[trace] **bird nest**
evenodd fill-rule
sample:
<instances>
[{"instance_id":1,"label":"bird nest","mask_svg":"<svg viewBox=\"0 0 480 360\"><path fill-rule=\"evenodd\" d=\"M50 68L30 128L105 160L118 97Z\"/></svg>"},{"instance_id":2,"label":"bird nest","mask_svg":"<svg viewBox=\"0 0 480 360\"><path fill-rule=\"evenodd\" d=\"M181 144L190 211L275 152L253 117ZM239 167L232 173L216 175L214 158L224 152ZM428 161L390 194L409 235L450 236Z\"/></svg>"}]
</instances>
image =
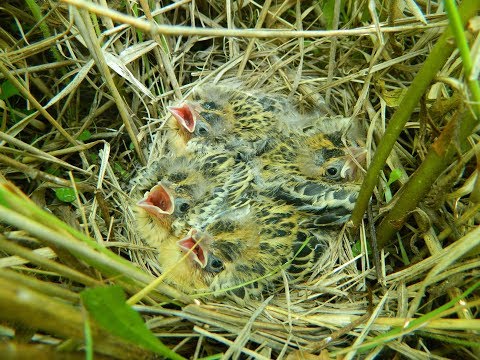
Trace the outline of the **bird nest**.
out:
<instances>
[{"instance_id":1,"label":"bird nest","mask_svg":"<svg viewBox=\"0 0 480 360\"><path fill-rule=\"evenodd\" d=\"M447 32L449 21L442 2L380 1L341 2L325 1L236 1L116 2L64 0L37 3L11 1L0 8L2 50L0 56L2 121L0 131L0 251L0 353L21 359L44 353L55 359L63 350L70 356L95 356L99 358L153 358L156 354L172 358L374 358L479 358L479 298L475 291L479 284L479 234L478 136L475 131L478 102L478 71L455 50L453 36L468 58L468 40L478 54L478 3L465 1L459 8L460 22L469 23L467 38L459 24ZM135 225L135 205L139 199L131 196L132 179L161 157L166 147L163 129L170 116L166 107L179 103L196 88L234 79L244 88L284 96L300 114L321 113L330 118L348 117L365 133L362 144L366 151L364 182L352 218L329 243L326 254L301 281L293 283L285 270L276 292L242 302L223 297L188 295L164 280L158 262L158 250L143 241Z\"/></svg>"}]
</instances>

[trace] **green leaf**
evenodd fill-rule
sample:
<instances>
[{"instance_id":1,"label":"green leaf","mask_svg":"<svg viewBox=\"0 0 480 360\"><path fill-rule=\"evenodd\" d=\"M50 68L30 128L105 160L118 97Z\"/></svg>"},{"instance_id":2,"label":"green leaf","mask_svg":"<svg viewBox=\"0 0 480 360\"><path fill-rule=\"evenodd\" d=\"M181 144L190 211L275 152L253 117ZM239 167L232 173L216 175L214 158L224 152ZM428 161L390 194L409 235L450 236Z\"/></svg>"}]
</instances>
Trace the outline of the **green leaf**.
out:
<instances>
[{"instance_id":1,"label":"green leaf","mask_svg":"<svg viewBox=\"0 0 480 360\"><path fill-rule=\"evenodd\" d=\"M401 256L404 266L406 266L410 265L410 261L406 250L401 239L400 235L397 232L397 236L400 250Z\"/></svg>"},{"instance_id":2,"label":"green leaf","mask_svg":"<svg viewBox=\"0 0 480 360\"><path fill-rule=\"evenodd\" d=\"M5 81L1 84L0 89L0 98L1 100L5 100L11 97L16 95L20 95L20 93L16 87L11 83L9 81Z\"/></svg>"},{"instance_id":3,"label":"green leaf","mask_svg":"<svg viewBox=\"0 0 480 360\"><path fill-rule=\"evenodd\" d=\"M352 253L355 258L357 256L362 253L361 252L362 248L360 240L357 240L352 246ZM370 243L368 241L367 246L367 254L370 255L372 254Z\"/></svg>"},{"instance_id":4,"label":"green leaf","mask_svg":"<svg viewBox=\"0 0 480 360\"><path fill-rule=\"evenodd\" d=\"M74 189L69 187L65 187L67 188L58 188L54 190L57 198L61 201L69 203L73 202L76 198Z\"/></svg>"},{"instance_id":5,"label":"green leaf","mask_svg":"<svg viewBox=\"0 0 480 360\"><path fill-rule=\"evenodd\" d=\"M320 56L322 53L322 51L317 47L313 47L311 51L314 56ZM306 48L312 45L313 43L313 41L309 40L304 40L304 44L305 48Z\"/></svg>"},{"instance_id":6,"label":"green leaf","mask_svg":"<svg viewBox=\"0 0 480 360\"><path fill-rule=\"evenodd\" d=\"M400 179L402 175L402 170L400 169L394 169L390 174L387 184L387 186L389 186L394 182Z\"/></svg>"},{"instance_id":7,"label":"green leaf","mask_svg":"<svg viewBox=\"0 0 480 360\"><path fill-rule=\"evenodd\" d=\"M122 178L127 179L130 174L119 164L121 163L115 162L114 165L114 169L116 173L119 173Z\"/></svg>"},{"instance_id":8,"label":"green leaf","mask_svg":"<svg viewBox=\"0 0 480 360\"><path fill-rule=\"evenodd\" d=\"M88 159L92 162L98 162L99 157L96 153L90 152L88 152L87 155Z\"/></svg>"},{"instance_id":9,"label":"green leaf","mask_svg":"<svg viewBox=\"0 0 480 360\"><path fill-rule=\"evenodd\" d=\"M55 167L51 166L52 167L48 167L45 171L45 172L56 176L60 176L61 172L58 168L59 167Z\"/></svg>"},{"instance_id":10,"label":"green leaf","mask_svg":"<svg viewBox=\"0 0 480 360\"><path fill-rule=\"evenodd\" d=\"M83 304L93 319L102 327L114 335L136 344L154 352L174 360L185 360L183 357L177 354L162 343L146 326L140 315L127 304L125 294L120 286L107 286L103 287L92 288L82 291L81 296Z\"/></svg>"},{"instance_id":11,"label":"green leaf","mask_svg":"<svg viewBox=\"0 0 480 360\"><path fill-rule=\"evenodd\" d=\"M326 23L326 26L327 30L331 30L333 26L334 14L335 0L325 0L321 6Z\"/></svg>"},{"instance_id":12,"label":"green leaf","mask_svg":"<svg viewBox=\"0 0 480 360\"><path fill-rule=\"evenodd\" d=\"M138 4L134 3L132 7L132 10L136 18L137 17L141 15L139 15ZM136 32L139 42L143 42L143 32L137 29L136 28Z\"/></svg>"},{"instance_id":13,"label":"green leaf","mask_svg":"<svg viewBox=\"0 0 480 360\"><path fill-rule=\"evenodd\" d=\"M358 256L361 252L361 245L360 241L356 241L352 246L352 253L354 257Z\"/></svg>"},{"instance_id":14,"label":"green leaf","mask_svg":"<svg viewBox=\"0 0 480 360\"><path fill-rule=\"evenodd\" d=\"M94 358L93 339L91 330L91 326L89 317L85 317L84 322L84 326L85 346L85 359L88 360L93 360Z\"/></svg>"},{"instance_id":15,"label":"green leaf","mask_svg":"<svg viewBox=\"0 0 480 360\"><path fill-rule=\"evenodd\" d=\"M90 131L86 130L84 130L78 137L77 139L81 141L85 141L90 139L92 135Z\"/></svg>"},{"instance_id":16,"label":"green leaf","mask_svg":"<svg viewBox=\"0 0 480 360\"><path fill-rule=\"evenodd\" d=\"M394 169L390 174L390 175L385 188L385 199L388 204L392 198L392 193L390 189L390 185L396 181L400 179L403 173L402 170L398 169Z\"/></svg>"},{"instance_id":17,"label":"green leaf","mask_svg":"<svg viewBox=\"0 0 480 360\"><path fill-rule=\"evenodd\" d=\"M8 184L5 183L0 186L0 206L2 206L10 209L11 207L6 199L5 194L8 190Z\"/></svg>"}]
</instances>

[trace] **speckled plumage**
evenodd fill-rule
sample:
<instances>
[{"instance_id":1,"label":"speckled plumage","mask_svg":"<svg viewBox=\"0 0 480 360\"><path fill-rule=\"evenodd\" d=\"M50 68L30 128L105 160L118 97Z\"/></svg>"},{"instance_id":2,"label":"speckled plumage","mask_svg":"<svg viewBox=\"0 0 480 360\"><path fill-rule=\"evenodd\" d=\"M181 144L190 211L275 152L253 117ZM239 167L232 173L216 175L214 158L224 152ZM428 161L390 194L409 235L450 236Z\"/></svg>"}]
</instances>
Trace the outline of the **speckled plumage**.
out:
<instances>
[{"instance_id":1,"label":"speckled plumage","mask_svg":"<svg viewBox=\"0 0 480 360\"><path fill-rule=\"evenodd\" d=\"M274 288L274 280L280 277L283 268L292 282L299 281L306 275L325 250L337 227L346 221L353 207L359 188L358 155L361 151L354 140L343 141L342 137L349 129L349 119L322 119L312 116L302 116L283 97L221 85L208 85L197 90L190 98L169 109L172 116L163 134L167 138L165 156L155 160L150 168L140 173L135 184L137 230L148 244L158 249L158 260L167 281L190 293L228 294L238 298L257 296ZM152 206L160 206L160 211L152 210Z\"/></svg>"},{"instance_id":2,"label":"speckled plumage","mask_svg":"<svg viewBox=\"0 0 480 360\"><path fill-rule=\"evenodd\" d=\"M164 258L160 254L160 260L164 265L164 270L169 274L168 278L178 283L178 279L183 279L182 288L194 290L200 293L214 293L218 295L227 294L242 298L246 296L258 296L263 292L271 289L272 281L280 277L282 266L293 279L306 274L313 265L325 247L326 239L315 235L310 223L302 221L304 215L293 206L260 195L238 208L226 208L213 219L205 219L205 223L197 222L184 237L182 241L189 241L191 247L181 248L177 246L178 238L174 237L169 245L168 256ZM179 267L178 263L184 254L195 244L201 247L202 251L200 258L206 258L204 268L195 249L193 258L183 259L184 264ZM185 279L183 273L187 268L190 276ZM218 265L213 267L212 258Z\"/></svg>"}]
</instances>

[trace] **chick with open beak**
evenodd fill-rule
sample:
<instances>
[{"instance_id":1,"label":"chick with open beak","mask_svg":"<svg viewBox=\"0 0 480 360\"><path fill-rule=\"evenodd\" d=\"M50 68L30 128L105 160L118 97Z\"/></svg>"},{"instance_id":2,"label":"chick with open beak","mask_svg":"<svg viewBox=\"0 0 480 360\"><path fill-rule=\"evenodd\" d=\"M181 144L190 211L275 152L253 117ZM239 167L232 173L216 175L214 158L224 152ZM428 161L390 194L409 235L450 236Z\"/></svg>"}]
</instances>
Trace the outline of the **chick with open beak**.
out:
<instances>
[{"instance_id":1,"label":"chick with open beak","mask_svg":"<svg viewBox=\"0 0 480 360\"><path fill-rule=\"evenodd\" d=\"M215 276L224 269L224 263L212 251L210 247L212 240L208 234L200 232L195 229L191 229L185 237L179 241L177 237L169 236L163 243L158 255L158 260L161 265L163 273L165 277L165 281L176 286L185 293L208 293L210 284Z\"/></svg>"},{"instance_id":2,"label":"chick with open beak","mask_svg":"<svg viewBox=\"0 0 480 360\"><path fill-rule=\"evenodd\" d=\"M165 135L167 140L167 148L174 154L182 154L186 152L186 147L188 142L191 138L197 122L198 113L195 109L195 105L184 102L178 106L171 106L167 107L170 115L171 115L167 121L165 127L166 131Z\"/></svg>"},{"instance_id":3,"label":"chick with open beak","mask_svg":"<svg viewBox=\"0 0 480 360\"><path fill-rule=\"evenodd\" d=\"M273 96L249 89L241 89L237 86L213 85L204 85L195 89L191 95L179 105L167 107L171 115L167 127L167 136L171 148L179 154L185 151L206 152L213 148L223 148L227 150L234 150L245 157L251 157L263 151L268 146L272 136L287 131L286 118L299 116L292 106L281 95Z\"/></svg>"},{"instance_id":4,"label":"chick with open beak","mask_svg":"<svg viewBox=\"0 0 480 360\"><path fill-rule=\"evenodd\" d=\"M178 241L177 243L181 251L188 254L191 261L196 265L201 267L206 273L217 273L223 270L224 265L222 261L208 250L211 239L208 235L195 229L191 229L186 237Z\"/></svg>"},{"instance_id":5,"label":"chick with open beak","mask_svg":"<svg viewBox=\"0 0 480 360\"><path fill-rule=\"evenodd\" d=\"M171 215L175 212L174 199L169 189L168 189L161 183L157 183L150 191L146 192L144 196L136 205L136 217L138 229L149 246L158 247L162 246L163 241L167 238L170 232L170 227L173 220Z\"/></svg>"},{"instance_id":6,"label":"chick with open beak","mask_svg":"<svg viewBox=\"0 0 480 360\"><path fill-rule=\"evenodd\" d=\"M179 129L190 134L194 132L199 115L198 111L199 109L199 105L188 102L184 102L177 106L170 106L167 108L179 125Z\"/></svg>"}]
</instances>

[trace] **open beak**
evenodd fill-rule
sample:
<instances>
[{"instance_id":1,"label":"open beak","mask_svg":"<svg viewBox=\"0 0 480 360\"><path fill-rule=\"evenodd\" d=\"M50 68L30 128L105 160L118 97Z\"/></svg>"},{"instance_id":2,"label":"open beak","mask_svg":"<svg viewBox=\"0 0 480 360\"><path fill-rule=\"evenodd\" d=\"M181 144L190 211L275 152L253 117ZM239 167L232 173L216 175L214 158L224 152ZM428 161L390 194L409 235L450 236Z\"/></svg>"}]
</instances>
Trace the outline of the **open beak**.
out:
<instances>
[{"instance_id":1,"label":"open beak","mask_svg":"<svg viewBox=\"0 0 480 360\"><path fill-rule=\"evenodd\" d=\"M190 134L194 132L198 114L194 107L194 106L184 101L180 106L169 106L168 109L175 118L183 128L187 130Z\"/></svg>"},{"instance_id":2,"label":"open beak","mask_svg":"<svg viewBox=\"0 0 480 360\"><path fill-rule=\"evenodd\" d=\"M202 247L199 240L197 237L198 231L195 229L191 229L185 238L182 239L177 242L182 252L189 253L191 259L199 264L201 268L205 268L207 264L208 257L208 253L205 249L205 246Z\"/></svg>"},{"instance_id":3,"label":"open beak","mask_svg":"<svg viewBox=\"0 0 480 360\"><path fill-rule=\"evenodd\" d=\"M161 184L158 184L145 194L144 198L137 203L137 205L145 210L150 214L160 219L161 219L166 215L171 215L174 210L174 201L173 197L167 189Z\"/></svg>"}]
</instances>

